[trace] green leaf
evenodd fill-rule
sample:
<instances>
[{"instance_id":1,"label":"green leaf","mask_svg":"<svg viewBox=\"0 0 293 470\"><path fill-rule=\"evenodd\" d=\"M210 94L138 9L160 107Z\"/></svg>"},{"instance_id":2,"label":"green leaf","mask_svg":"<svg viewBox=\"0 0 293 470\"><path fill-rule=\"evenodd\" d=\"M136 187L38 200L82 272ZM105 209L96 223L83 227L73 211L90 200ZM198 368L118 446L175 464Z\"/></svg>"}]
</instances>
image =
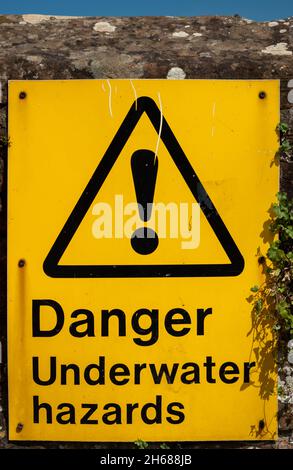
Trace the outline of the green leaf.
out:
<instances>
[{"instance_id":1,"label":"green leaf","mask_svg":"<svg viewBox=\"0 0 293 470\"><path fill-rule=\"evenodd\" d=\"M282 133L282 134L286 134L288 132L289 128L288 124L283 122L282 122L280 123L279 123L277 127L278 131Z\"/></svg>"},{"instance_id":2,"label":"green leaf","mask_svg":"<svg viewBox=\"0 0 293 470\"><path fill-rule=\"evenodd\" d=\"M283 319L291 320L291 316L293 318L290 312L290 305L284 300L283 300L279 302L277 306L277 310L280 315Z\"/></svg>"},{"instance_id":3,"label":"green leaf","mask_svg":"<svg viewBox=\"0 0 293 470\"><path fill-rule=\"evenodd\" d=\"M277 263L281 261L285 258L285 254L283 250L278 247L277 242L274 243L276 244L272 244L270 248L268 250L267 255L270 260Z\"/></svg>"},{"instance_id":4,"label":"green leaf","mask_svg":"<svg viewBox=\"0 0 293 470\"><path fill-rule=\"evenodd\" d=\"M280 147L281 151L285 152L285 153L289 152L292 148L292 147L289 141L288 140L284 140L281 144Z\"/></svg>"},{"instance_id":5,"label":"green leaf","mask_svg":"<svg viewBox=\"0 0 293 470\"><path fill-rule=\"evenodd\" d=\"M281 286L283 287L279 287L278 286L277 291L282 294L285 292L286 292L286 286Z\"/></svg>"},{"instance_id":6,"label":"green leaf","mask_svg":"<svg viewBox=\"0 0 293 470\"><path fill-rule=\"evenodd\" d=\"M144 449L148 448L148 443L146 441L139 439L138 439L133 443L140 449Z\"/></svg>"},{"instance_id":7,"label":"green leaf","mask_svg":"<svg viewBox=\"0 0 293 470\"><path fill-rule=\"evenodd\" d=\"M259 313L260 313L263 307L263 301L262 299L258 299L255 303L254 305L255 307L256 312Z\"/></svg>"},{"instance_id":8,"label":"green leaf","mask_svg":"<svg viewBox=\"0 0 293 470\"><path fill-rule=\"evenodd\" d=\"M160 446L160 449L170 449L170 448L166 443L162 443Z\"/></svg>"},{"instance_id":9,"label":"green leaf","mask_svg":"<svg viewBox=\"0 0 293 470\"><path fill-rule=\"evenodd\" d=\"M289 238L293 239L293 227L291 226L287 227L284 227L284 230L286 234Z\"/></svg>"},{"instance_id":10,"label":"green leaf","mask_svg":"<svg viewBox=\"0 0 293 470\"><path fill-rule=\"evenodd\" d=\"M258 292L259 288L256 284L255 286L253 286L250 290L250 291L255 293Z\"/></svg>"}]
</instances>

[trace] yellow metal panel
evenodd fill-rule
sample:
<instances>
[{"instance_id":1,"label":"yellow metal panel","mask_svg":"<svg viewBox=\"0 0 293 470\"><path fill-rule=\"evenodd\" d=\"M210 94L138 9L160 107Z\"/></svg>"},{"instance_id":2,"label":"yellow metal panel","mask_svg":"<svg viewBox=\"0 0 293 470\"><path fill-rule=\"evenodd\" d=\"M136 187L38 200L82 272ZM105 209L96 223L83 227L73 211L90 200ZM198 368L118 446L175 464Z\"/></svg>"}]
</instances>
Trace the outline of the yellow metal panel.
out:
<instances>
[{"instance_id":1,"label":"yellow metal panel","mask_svg":"<svg viewBox=\"0 0 293 470\"><path fill-rule=\"evenodd\" d=\"M9 150L8 336L9 384L9 435L12 440L133 441L139 438L148 441L275 439L277 407L274 362L268 346L270 339L269 327L261 339L252 326L251 305L247 300L251 286L262 283L264 277L256 255L258 248L266 251L268 210L278 190L278 168L272 163L278 147L276 128L279 118L279 81L84 80L80 81L14 81L9 85L9 132L11 143ZM137 201L131 163L132 154L141 149L152 151L158 166L153 203L201 203L199 218L191 220L189 230L195 222L200 228L199 244L194 249L182 249L182 238L159 235L159 247L147 255L137 254L126 236L98 239L93 236L96 203L104 202L114 210L115 196L122 196L124 205ZM37 336L38 310L40 314L40 330L49 332L54 329L59 311L59 332L51 336ZM175 373L173 378L156 378L156 373L164 363ZM105 310L120 309L120 332L117 318L110 318L107 332ZM200 317L202 309L208 312L201 332ZM148 225L136 215L136 224ZM75 323L87 318L91 325ZM249 372L246 363L256 363ZM171 309L181 309L172 317Z\"/></svg>"}]
</instances>

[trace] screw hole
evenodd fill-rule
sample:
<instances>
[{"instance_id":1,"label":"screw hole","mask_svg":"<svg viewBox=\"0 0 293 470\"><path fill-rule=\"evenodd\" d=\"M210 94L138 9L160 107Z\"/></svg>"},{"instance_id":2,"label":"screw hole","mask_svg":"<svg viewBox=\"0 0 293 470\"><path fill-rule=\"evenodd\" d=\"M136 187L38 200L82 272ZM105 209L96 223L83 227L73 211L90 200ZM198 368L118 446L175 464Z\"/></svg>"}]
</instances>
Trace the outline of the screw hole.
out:
<instances>
[{"instance_id":1,"label":"screw hole","mask_svg":"<svg viewBox=\"0 0 293 470\"><path fill-rule=\"evenodd\" d=\"M259 430L262 431L264 429L265 425L265 424L264 420L260 420L259 423Z\"/></svg>"},{"instance_id":2,"label":"screw hole","mask_svg":"<svg viewBox=\"0 0 293 470\"><path fill-rule=\"evenodd\" d=\"M25 99L27 95L26 92L23 91L19 93L19 98L21 99Z\"/></svg>"},{"instance_id":3,"label":"screw hole","mask_svg":"<svg viewBox=\"0 0 293 470\"><path fill-rule=\"evenodd\" d=\"M16 432L19 433L23 430L24 425L22 423L18 423L16 428Z\"/></svg>"},{"instance_id":4,"label":"screw hole","mask_svg":"<svg viewBox=\"0 0 293 470\"><path fill-rule=\"evenodd\" d=\"M25 261L26 260L23 259L19 260L18 265L18 267L23 268L25 265Z\"/></svg>"},{"instance_id":5,"label":"screw hole","mask_svg":"<svg viewBox=\"0 0 293 470\"><path fill-rule=\"evenodd\" d=\"M261 99L265 99L266 97L266 92L262 91L259 93L259 98Z\"/></svg>"}]
</instances>

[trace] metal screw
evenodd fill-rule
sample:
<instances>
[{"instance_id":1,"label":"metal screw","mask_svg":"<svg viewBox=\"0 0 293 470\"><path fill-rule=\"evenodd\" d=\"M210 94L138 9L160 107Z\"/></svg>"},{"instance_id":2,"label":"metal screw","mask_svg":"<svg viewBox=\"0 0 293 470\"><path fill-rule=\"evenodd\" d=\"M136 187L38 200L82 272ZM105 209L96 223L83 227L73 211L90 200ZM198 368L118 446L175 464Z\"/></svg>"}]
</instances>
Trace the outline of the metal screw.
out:
<instances>
[{"instance_id":1,"label":"metal screw","mask_svg":"<svg viewBox=\"0 0 293 470\"><path fill-rule=\"evenodd\" d=\"M16 432L19 433L23 430L24 425L22 423L18 423L16 428Z\"/></svg>"},{"instance_id":2,"label":"metal screw","mask_svg":"<svg viewBox=\"0 0 293 470\"><path fill-rule=\"evenodd\" d=\"M265 424L264 420L260 420L259 423L259 430L262 431L264 429L265 425Z\"/></svg>"},{"instance_id":3,"label":"metal screw","mask_svg":"<svg viewBox=\"0 0 293 470\"><path fill-rule=\"evenodd\" d=\"M25 265L25 261L26 260L23 259L19 260L18 265L18 267L23 268Z\"/></svg>"},{"instance_id":4,"label":"metal screw","mask_svg":"<svg viewBox=\"0 0 293 470\"><path fill-rule=\"evenodd\" d=\"M23 91L19 93L19 98L21 99L25 99L27 95L26 92Z\"/></svg>"},{"instance_id":5,"label":"metal screw","mask_svg":"<svg viewBox=\"0 0 293 470\"><path fill-rule=\"evenodd\" d=\"M266 92L262 91L259 93L259 98L261 99L265 99L266 97Z\"/></svg>"}]
</instances>

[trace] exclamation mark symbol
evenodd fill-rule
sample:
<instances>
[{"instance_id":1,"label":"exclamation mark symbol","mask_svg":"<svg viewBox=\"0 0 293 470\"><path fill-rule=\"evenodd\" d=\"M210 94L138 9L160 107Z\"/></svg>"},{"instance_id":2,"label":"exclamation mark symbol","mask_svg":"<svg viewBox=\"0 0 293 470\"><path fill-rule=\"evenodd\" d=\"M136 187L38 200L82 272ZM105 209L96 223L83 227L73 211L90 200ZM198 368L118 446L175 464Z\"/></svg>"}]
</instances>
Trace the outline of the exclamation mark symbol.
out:
<instances>
[{"instance_id":1,"label":"exclamation mark symbol","mask_svg":"<svg viewBox=\"0 0 293 470\"><path fill-rule=\"evenodd\" d=\"M158 159L154 152L147 150L138 150L131 156L131 166L139 213L141 220L145 223L151 219L152 209L156 182L158 169ZM131 240L132 249L139 254L146 255L154 252L159 244L158 236L155 231L150 228L144 226L136 230L133 234Z\"/></svg>"}]
</instances>

